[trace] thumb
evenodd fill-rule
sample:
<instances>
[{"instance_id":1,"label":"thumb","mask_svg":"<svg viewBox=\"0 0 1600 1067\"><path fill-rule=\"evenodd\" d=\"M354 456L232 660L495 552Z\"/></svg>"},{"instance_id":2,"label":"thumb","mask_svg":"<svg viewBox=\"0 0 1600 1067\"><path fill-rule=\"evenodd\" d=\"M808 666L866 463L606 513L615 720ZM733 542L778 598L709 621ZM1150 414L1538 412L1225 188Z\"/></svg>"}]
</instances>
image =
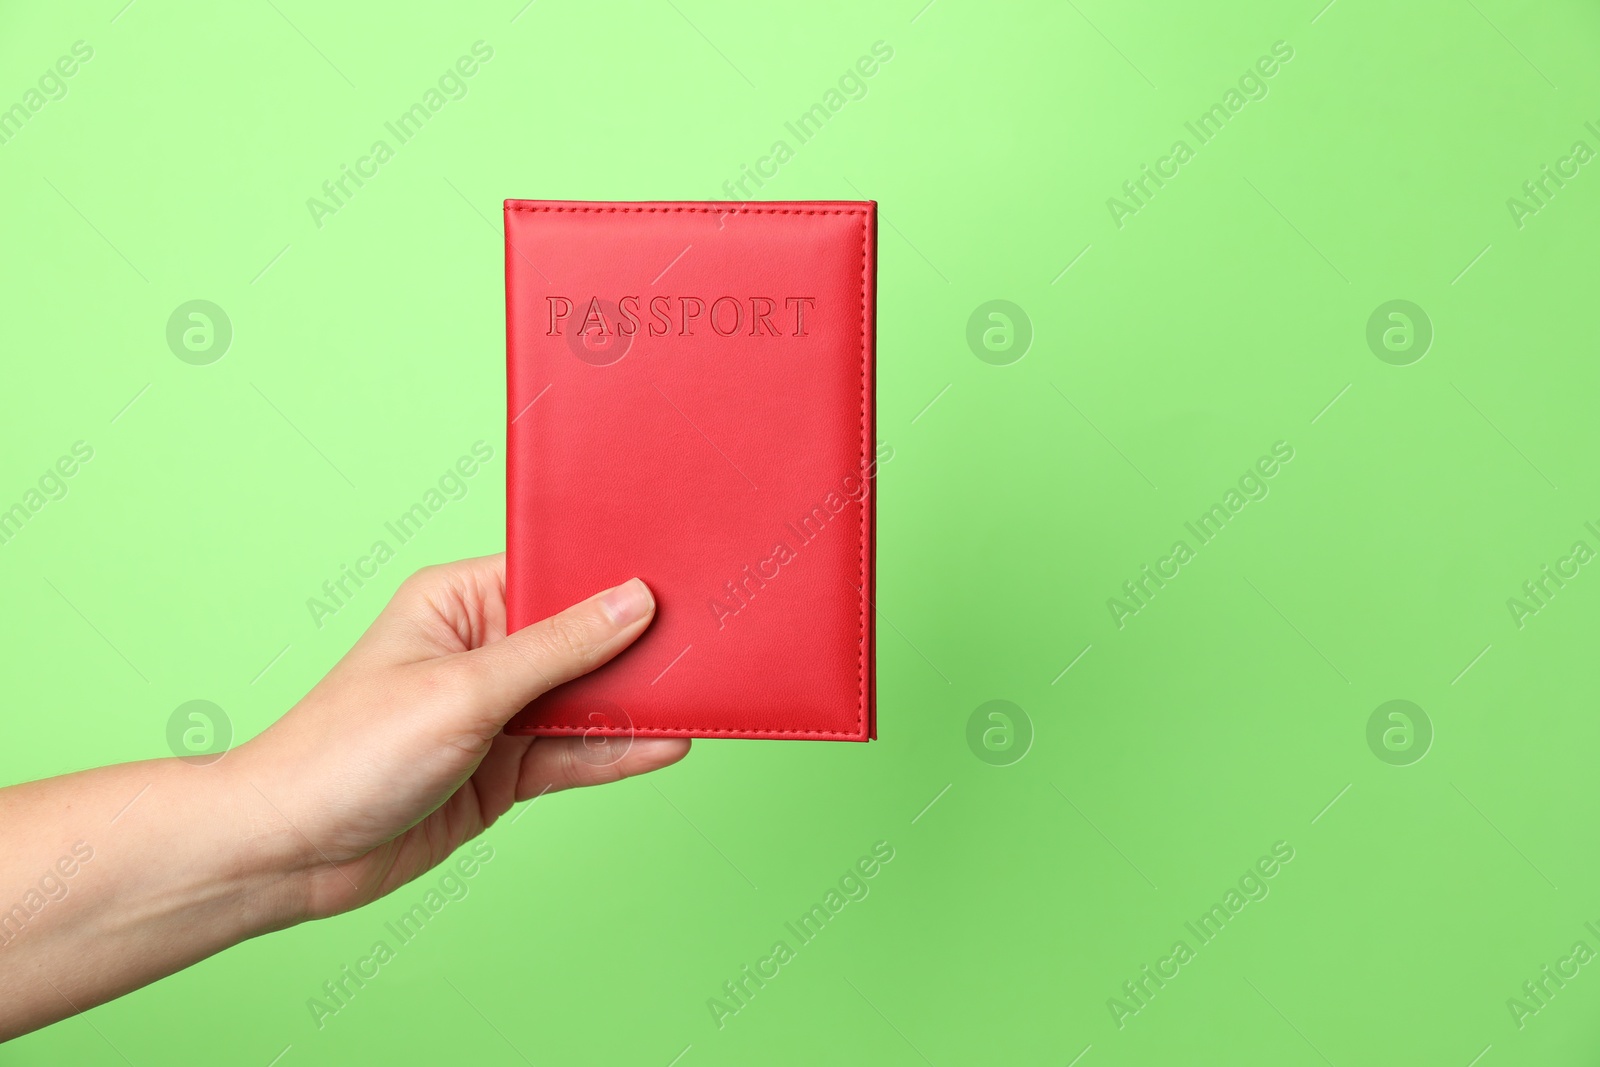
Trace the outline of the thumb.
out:
<instances>
[{"instance_id":1,"label":"thumb","mask_svg":"<svg viewBox=\"0 0 1600 1067\"><path fill-rule=\"evenodd\" d=\"M500 725L542 694L603 665L636 640L653 619L656 604L650 590L640 579L634 578L466 655L476 675L484 711Z\"/></svg>"}]
</instances>

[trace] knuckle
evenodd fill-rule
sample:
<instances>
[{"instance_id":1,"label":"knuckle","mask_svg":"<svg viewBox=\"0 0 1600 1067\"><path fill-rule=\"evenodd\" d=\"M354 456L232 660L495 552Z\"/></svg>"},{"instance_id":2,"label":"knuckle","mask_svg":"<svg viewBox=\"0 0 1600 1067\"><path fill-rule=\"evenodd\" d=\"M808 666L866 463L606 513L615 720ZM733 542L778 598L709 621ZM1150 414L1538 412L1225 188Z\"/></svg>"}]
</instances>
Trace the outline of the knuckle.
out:
<instances>
[{"instance_id":1,"label":"knuckle","mask_svg":"<svg viewBox=\"0 0 1600 1067\"><path fill-rule=\"evenodd\" d=\"M428 584L433 575L437 573L438 567L434 565L426 565L411 572L402 582L402 586L415 588L420 585Z\"/></svg>"},{"instance_id":2,"label":"knuckle","mask_svg":"<svg viewBox=\"0 0 1600 1067\"><path fill-rule=\"evenodd\" d=\"M586 780L585 768L578 759L572 744L561 744L553 777L558 784L556 789L568 789L582 787Z\"/></svg>"},{"instance_id":3,"label":"knuckle","mask_svg":"<svg viewBox=\"0 0 1600 1067\"><path fill-rule=\"evenodd\" d=\"M407 576L398 586L395 599L405 602L412 602L425 595L435 586L437 567L430 565L418 569Z\"/></svg>"},{"instance_id":4,"label":"knuckle","mask_svg":"<svg viewBox=\"0 0 1600 1067\"><path fill-rule=\"evenodd\" d=\"M543 628L542 638L549 652L559 659L586 667L594 662L596 650L584 626L567 615L557 615L547 620Z\"/></svg>"}]
</instances>

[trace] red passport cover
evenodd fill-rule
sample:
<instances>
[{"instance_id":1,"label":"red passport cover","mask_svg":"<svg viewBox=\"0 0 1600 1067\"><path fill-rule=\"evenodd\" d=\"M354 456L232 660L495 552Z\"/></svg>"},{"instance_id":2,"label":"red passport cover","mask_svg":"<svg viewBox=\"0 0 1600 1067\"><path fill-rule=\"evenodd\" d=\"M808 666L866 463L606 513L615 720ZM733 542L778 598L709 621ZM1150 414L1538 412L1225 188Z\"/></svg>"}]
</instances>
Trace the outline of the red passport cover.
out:
<instances>
[{"instance_id":1,"label":"red passport cover","mask_svg":"<svg viewBox=\"0 0 1600 1067\"><path fill-rule=\"evenodd\" d=\"M637 575L651 587L657 602L657 617L634 646L606 665L539 698L507 725L512 734L866 741L875 737L873 552L876 202L570 202L508 200L505 204L508 389L507 611L513 631Z\"/></svg>"}]
</instances>

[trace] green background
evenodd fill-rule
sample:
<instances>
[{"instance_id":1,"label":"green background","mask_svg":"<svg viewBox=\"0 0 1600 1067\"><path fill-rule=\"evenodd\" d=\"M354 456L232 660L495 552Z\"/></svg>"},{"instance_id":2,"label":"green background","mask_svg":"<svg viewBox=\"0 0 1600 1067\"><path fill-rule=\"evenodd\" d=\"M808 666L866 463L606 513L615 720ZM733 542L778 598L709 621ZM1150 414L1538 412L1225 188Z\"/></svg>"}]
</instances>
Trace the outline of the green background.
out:
<instances>
[{"instance_id":1,"label":"green background","mask_svg":"<svg viewBox=\"0 0 1600 1067\"><path fill-rule=\"evenodd\" d=\"M502 546L503 414L502 198L709 199L786 139L793 152L759 198L874 198L881 203L879 434L895 451L879 482L880 735L872 746L705 741L669 772L520 809L487 835L494 856L423 932L319 1030L306 1003L426 893L430 878L357 913L261 939L0 1050L0 1063L817 1063L1589 1063L1600 1049L1600 967L1586 966L1520 1027L1506 1002L1600 927L1600 864L1594 844L1598 578L1578 574L1520 625L1506 603L1600 524L1593 272L1600 166L1586 165L1520 226L1506 202L1600 127L1594 4L1473 0L991 5L951 0L818 4L466 2L435 10L260 0L228 6L109 0L0 9L0 107L10 107L80 39L94 55L0 150L0 313L5 375L0 507L18 502L77 440L95 454L0 552L5 641L4 782L168 753L168 718L186 700L214 701L240 740L259 732L322 676L412 568ZM496 458L334 618L318 629L305 603L481 439ZM723 1028L706 1005L880 840L895 858ZM337 214L316 225L306 203L481 39L494 56ZM1368 347L1368 317L1397 298L1424 308L1434 339L1421 361L1394 366ZM223 308L234 335L222 359L196 367L168 347L168 316L197 298ZM1280 442L1294 454L1208 545L1184 530ZM1186 930L1280 841L1294 854L1209 945ZM785 129L880 40L894 53L805 145ZM1032 345L980 359L967 342L969 317L989 300L1013 302L1031 323ZM1294 53L1207 144L1186 130L1281 40ZM1120 1028L1107 1001L1182 938L1195 956ZM1107 603L1182 538L1195 556L1120 627ZM1181 139L1194 155L1121 226L1106 202ZM1411 740L1368 746L1368 718L1394 698L1416 703ZM989 700L1013 701L1012 730L969 745L969 719Z\"/></svg>"}]
</instances>

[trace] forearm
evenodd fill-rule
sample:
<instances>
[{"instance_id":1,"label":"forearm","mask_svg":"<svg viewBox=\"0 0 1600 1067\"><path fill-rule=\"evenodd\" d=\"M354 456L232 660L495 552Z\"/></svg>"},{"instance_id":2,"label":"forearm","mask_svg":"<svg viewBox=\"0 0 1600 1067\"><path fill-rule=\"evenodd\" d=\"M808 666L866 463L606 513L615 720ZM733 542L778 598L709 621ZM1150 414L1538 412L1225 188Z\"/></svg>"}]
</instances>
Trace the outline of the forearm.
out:
<instances>
[{"instance_id":1,"label":"forearm","mask_svg":"<svg viewBox=\"0 0 1600 1067\"><path fill-rule=\"evenodd\" d=\"M296 873L293 833L232 764L236 752L205 768L170 759L107 767L0 790L0 1041L71 1015L167 975L238 942L304 919L302 879Z\"/></svg>"}]
</instances>

